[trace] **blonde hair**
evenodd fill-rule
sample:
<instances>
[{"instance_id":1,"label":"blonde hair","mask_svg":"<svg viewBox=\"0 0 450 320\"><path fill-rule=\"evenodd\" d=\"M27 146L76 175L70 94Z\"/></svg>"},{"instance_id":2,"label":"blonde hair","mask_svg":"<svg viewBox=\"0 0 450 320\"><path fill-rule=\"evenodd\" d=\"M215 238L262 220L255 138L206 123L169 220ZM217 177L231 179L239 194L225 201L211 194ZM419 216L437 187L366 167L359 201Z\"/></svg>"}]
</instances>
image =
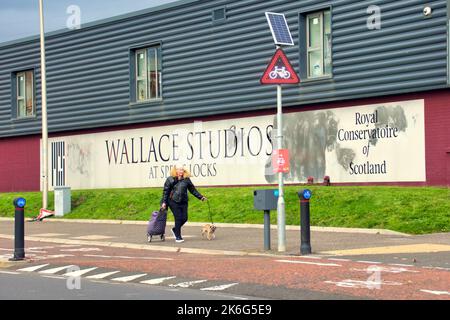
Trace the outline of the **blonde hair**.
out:
<instances>
[{"instance_id":1,"label":"blonde hair","mask_svg":"<svg viewBox=\"0 0 450 320\"><path fill-rule=\"evenodd\" d=\"M183 177L186 178L192 177L189 171L184 165L179 165L177 164L171 168L170 175L175 178L176 176L177 178L177 168L183 168L184 172L184 173Z\"/></svg>"}]
</instances>

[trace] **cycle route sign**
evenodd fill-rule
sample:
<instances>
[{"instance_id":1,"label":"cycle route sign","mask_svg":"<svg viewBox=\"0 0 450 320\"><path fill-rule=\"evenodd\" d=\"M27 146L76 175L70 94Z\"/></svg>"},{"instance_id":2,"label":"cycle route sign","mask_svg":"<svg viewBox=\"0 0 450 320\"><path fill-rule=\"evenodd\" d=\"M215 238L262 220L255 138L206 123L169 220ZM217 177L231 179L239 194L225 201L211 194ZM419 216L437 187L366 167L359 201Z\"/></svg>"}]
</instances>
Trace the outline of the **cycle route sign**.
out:
<instances>
[{"instance_id":1,"label":"cycle route sign","mask_svg":"<svg viewBox=\"0 0 450 320\"><path fill-rule=\"evenodd\" d=\"M270 84L274 85L289 84L296 84L300 82L300 80L297 74L292 66L283 50L280 48L276 50L276 51L273 57L260 80L261 84L266 85Z\"/></svg>"}]
</instances>

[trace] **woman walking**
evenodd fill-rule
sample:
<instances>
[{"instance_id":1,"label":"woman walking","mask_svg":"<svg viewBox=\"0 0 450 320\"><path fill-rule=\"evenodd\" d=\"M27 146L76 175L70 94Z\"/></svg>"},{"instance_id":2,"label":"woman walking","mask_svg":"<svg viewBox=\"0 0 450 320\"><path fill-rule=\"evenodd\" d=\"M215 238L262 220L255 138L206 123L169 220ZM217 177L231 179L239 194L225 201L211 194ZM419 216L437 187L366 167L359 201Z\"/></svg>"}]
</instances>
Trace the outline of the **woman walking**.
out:
<instances>
[{"instance_id":1,"label":"woman walking","mask_svg":"<svg viewBox=\"0 0 450 320\"><path fill-rule=\"evenodd\" d=\"M197 198L202 201L208 200L198 192L190 179L190 174L183 165L177 165L171 169L171 174L165 181L161 208L166 209L168 205L174 215L175 223L175 227L171 229L177 243L185 242L181 235L181 227L188 221L188 197L187 190Z\"/></svg>"}]
</instances>

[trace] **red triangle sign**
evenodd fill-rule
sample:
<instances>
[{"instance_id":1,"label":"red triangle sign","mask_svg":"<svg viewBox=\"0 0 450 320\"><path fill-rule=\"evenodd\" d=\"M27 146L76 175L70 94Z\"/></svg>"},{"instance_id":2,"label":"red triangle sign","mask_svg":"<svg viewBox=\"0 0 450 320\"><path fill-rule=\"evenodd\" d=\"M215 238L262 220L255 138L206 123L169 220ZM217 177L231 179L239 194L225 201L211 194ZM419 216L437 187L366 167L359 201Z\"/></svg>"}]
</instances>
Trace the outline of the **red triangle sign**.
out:
<instances>
[{"instance_id":1,"label":"red triangle sign","mask_svg":"<svg viewBox=\"0 0 450 320\"><path fill-rule=\"evenodd\" d=\"M276 52L260 80L261 84L296 84L300 82L299 78L284 52L280 47Z\"/></svg>"}]
</instances>

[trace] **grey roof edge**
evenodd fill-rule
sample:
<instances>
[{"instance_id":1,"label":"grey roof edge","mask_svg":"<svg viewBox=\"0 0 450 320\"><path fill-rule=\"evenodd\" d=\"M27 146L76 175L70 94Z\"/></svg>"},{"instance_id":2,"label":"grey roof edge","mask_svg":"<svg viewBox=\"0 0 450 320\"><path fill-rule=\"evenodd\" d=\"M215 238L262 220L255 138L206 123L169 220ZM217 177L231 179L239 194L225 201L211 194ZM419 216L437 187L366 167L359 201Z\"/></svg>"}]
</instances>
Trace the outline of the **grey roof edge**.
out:
<instances>
[{"instance_id":1,"label":"grey roof edge","mask_svg":"<svg viewBox=\"0 0 450 320\"><path fill-rule=\"evenodd\" d=\"M203 0L179 0L171 3L164 4L157 6L152 7L115 16L108 18L93 21L83 24L82 25L80 30L99 26L115 22L121 21L140 16L156 12L167 10L176 7L180 7L192 3L201 1ZM19 44L24 44L40 40L40 35L35 35L4 42L0 42L0 49L12 46ZM68 33L73 32L73 30L69 30L66 28L44 33L46 38L51 37L62 35Z\"/></svg>"}]
</instances>

